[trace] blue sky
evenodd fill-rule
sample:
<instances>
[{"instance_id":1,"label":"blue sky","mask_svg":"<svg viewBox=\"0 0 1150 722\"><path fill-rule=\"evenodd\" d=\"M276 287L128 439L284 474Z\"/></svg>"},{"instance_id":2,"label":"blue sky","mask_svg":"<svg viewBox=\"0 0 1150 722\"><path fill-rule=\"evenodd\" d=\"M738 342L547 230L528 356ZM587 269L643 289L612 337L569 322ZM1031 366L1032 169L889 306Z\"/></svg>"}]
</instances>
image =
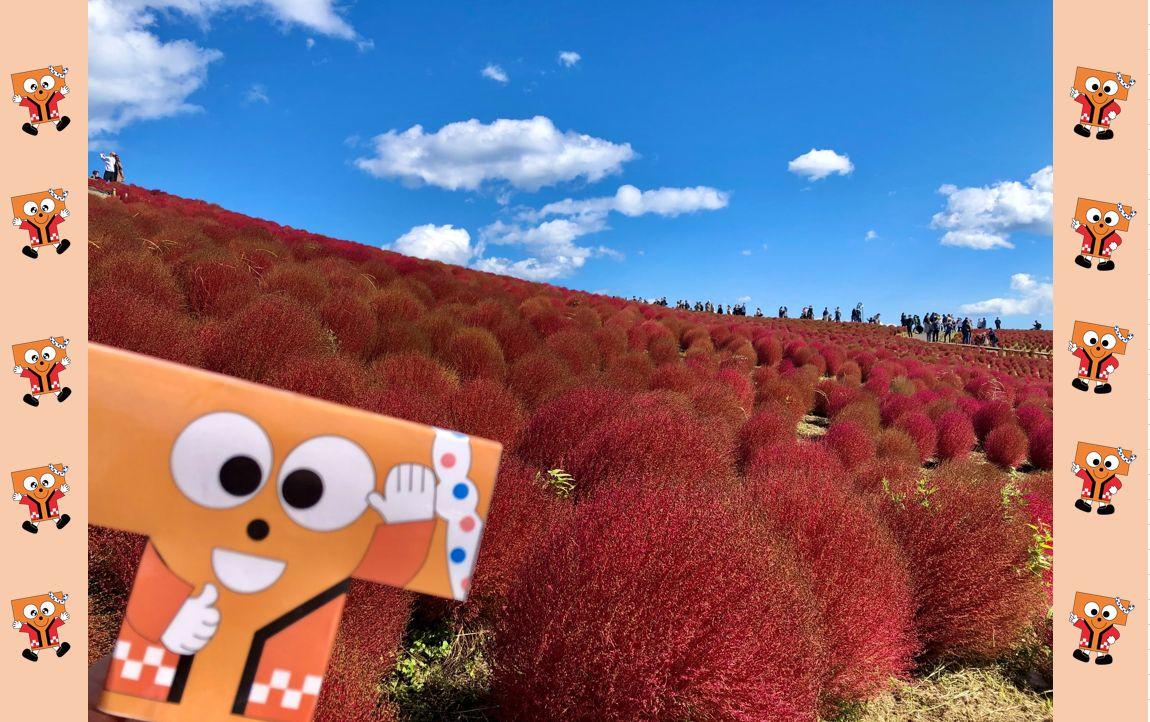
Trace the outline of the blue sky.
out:
<instances>
[{"instance_id":1,"label":"blue sky","mask_svg":"<svg viewBox=\"0 0 1150 722\"><path fill-rule=\"evenodd\" d=\"M614 295L701 299L763 307L850 306L860 300L889 320L901 311L958 310L1001 312L1010 326L1050 320L1050 105L1051 8L1048 3L671 3L663 2L349 3L317 0L90 0L93 150L120 150L129 180L322 233Z\"/></svg>"}]
</instances>

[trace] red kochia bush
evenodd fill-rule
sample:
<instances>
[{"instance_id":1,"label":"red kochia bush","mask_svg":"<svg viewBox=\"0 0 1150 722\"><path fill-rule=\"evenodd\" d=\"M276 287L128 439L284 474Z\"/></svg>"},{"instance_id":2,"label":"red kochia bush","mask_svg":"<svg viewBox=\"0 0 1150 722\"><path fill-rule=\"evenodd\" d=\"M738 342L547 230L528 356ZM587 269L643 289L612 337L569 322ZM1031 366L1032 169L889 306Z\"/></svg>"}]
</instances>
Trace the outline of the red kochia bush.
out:
<instances>
[{"instance_id":1,"label":"red kochia bush","mask_svg":"<svg viewBox=\"0 0 1150 722\"><path fill-rule=\"evenodd\" d=\"M937 432L934 424L926 414L916 412L901 415L895 425L908 435L914 442L919 454L919 461L924 462L934 456L937 443Z\"/></svg>"},{"instance_id":2,"label":"red kochia bush","mask_svg":"<svg viewBox=\"0 0 1150 722\"><path fill-rule=\"evenodd\" d=\"M764 407L745 422L740 430L738 440L738 461L741 469L745 469L760 451L767 450L777 444L793 441L795 437L795 424L775 408Z\"/></svg>"},{"instance_id":3,"label":"red kochia bush","mask_svg":"<svg viewBox=\"0 0 1150 722\"><path fill-rule=\"evenodd\" d=\"M577 493L584 493L605 484L628 485L640 479L683 484L705 483L717 487L730 477L733 465L729 440L724 429L695 417L689 409L673 405L657 397L642 400L637 399L602 420L596 427L583 430L579 441L566 456L567 470L574 475L578 484Z\"/></svg>"},{"instance_id":4,"label":"red kochia bush","mask_svg":"<svg viewBox=\"0 0 1150 722\"><path fill-rule=\"evenodd\" d=\"M966 415L958 411L951 411L943 414L937 421L938 437L937 449L939 457L944 460L963 458L971 451L977 439L972 424Z\"/></svg>"},{"instance_id":5,"label":"red kochia bush","mask_svg":"<svg viewBox=\"0 0 1150 722\"><path fill-rule=\"evenodd\" d=\"M108 285L90 292L88 301L90 320L89 338L94 341L161 358L196 366L203 362L195 321L184 314L159 306L148 300L137 296L129 290Z\"/></svg>"},{"instance_id":6,"label":"red kochia bush","mask_svg":"<svg viewBox=\"0 0 1150 722\"><path fill-rule=\"evenodd\" d=\"M777 722L814 722L818 691L816 661L822 656L810 597L773 542L748 524L744 509L722 503L713 490L694 492L677 484L655 491L650 484L615 484L617 490L579 504L572 519L554 531L524 566L519 583L512 588L493 643L493 692L502 719L591 721L770 720Z\"/></svg>"},{"instance_id":7,"label":"red kochia bush","mask_svg":"<svg viewBox=\"0 0 1150 722\"><path fill-rule=\"evenodd\" d=\"M988 460L1004 468L1012 468L1018 466L1027 457L1028 443L1026 435L1016 424L1006 424L992 430L985 439L984 446Z\"/></svg>"},{"instance_id":8,"label":"red kochia bush","mask_svg":"<svg viewBox=\"0 0 1150 722\"><path fill-rule=\"evenodd\" d=\"M412 594L395 588L352 579L347 599L318 701L315 716L316 722L341 722L348 719L348 710L355 710L355 719L365 722L389 722L395 718L387 707L379 709L379 685L394 665L396 653L403 638L412 605Z\"/></svg>"},{"instance_id":9,"label":"red kochia bush","mask_svg":"<svg viewBox=\"0 0 1150 722\"><path fill-rule=\"evenodd\" d=\"M823 439L823 443L836 453L840 460L847 469L853 469L874 457L876 452L876 446L874 438L860 426L852 421L833 422Z\"/></svg>"},{"instance_id":10,"label":"red kochia bush","mask_svg":"<svg viewBox=\"0 0 1150 722\"><path fill-rule=\"evenodd\" d=\"M259 298L226 320L206 328L203 335L206 365L209 369L246 379L260 381L267 377L268 373L292 357L320 355L331 350L323 329L313 313L288 298L276 296L267 296Z\"/></svg>"},{"instance_id":11,"label":"red kochia bush","mask_svg":"<svg viewBox=\"0 0 1150 722\"><path fill-rule=\"evenodd\" d=\"M1035 426L1028 434L1028 444L1029 448L1028 457L1031 464L1037 469L1050 470L1053 465L1053 427L1050 421Z\"/></svg>"},{"instance_id":12,"label":"red kochia bush","mask_svg":"<svg viewBox=\"0 0 1150 722\"><path fill-rule=\"evenodd\" d=\"M572 390L540 406L531 417L519 439L516 449L518 456L528 463L544 469L564 466L571 451L582 439L585 434L613 415L628 402L628 396L616 390L600 386L590 386Z\"/></svg>"},{"instance_id":13,"label":"red kochia bush","mask_svg":"<svg viewBox=\"0 0 1150 722\"><path fill-rule=\"evenodd\" d=\"M917 609L916 626L927 658L993 659L1011 651L1025 635L1030 624L1045 616L1045 608L1040 578L1028 569L1032 530L1020 519L1009 516L1003 502L1001 476L991 468L968 462L953 462L940 466L927 481L934 492L924 495L912 488L898 490L907 496L900 501L889 500L880 507L888 525L907 557Z\"/></svg>"},{"instance_id":14,"label":"red kochia bush","mask_svg":"<svg viewBox=\"0 0 1150 722\"><path fill-rule=\"evenodd\" d=\"M468 327L460 330L453 334L444 347L444 355L448 363L465 378L485 378L502 381L506 373L506 364L499 343L490 332L482 328Z\"/></svg>"},{"instance_id":15,"label":"red kochia bush","mask_svg":"<svg viewBox=\"0 0 1150 722\"><path fill-rule=\"evenodd\" d=\"M985 442L987 435L996 428L1013 421L1014 415L1011 405L1003 401L988 401L983 403L972 419L975 431L981 441Z\"/></svg>"},{"instance_id":16,"label":"red kochia bush","mask_svg":"<svg viewBox=\"0 0 1150 722\"><path fill-rule=\"evenodd\" d=\"M778 537L797 553L820 613L820 628L827 654L822 666L824 678L824 711L829 711L833 702L865 699L883 688L891 677L906 676L918 651L913 622L914 605L902 553L888 530L842 480L848 475L822 445L788 441L763 450L747 475L747 492L766 513Z\"/></svg>"}]
</instances>

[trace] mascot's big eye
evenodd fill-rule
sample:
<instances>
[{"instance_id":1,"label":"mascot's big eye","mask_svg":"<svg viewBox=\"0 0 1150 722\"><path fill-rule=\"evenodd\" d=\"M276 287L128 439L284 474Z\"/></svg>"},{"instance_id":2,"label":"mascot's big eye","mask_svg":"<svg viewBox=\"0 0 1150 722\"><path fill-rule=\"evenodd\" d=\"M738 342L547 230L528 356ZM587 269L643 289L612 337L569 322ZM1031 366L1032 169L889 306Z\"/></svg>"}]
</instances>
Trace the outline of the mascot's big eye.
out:
<instances>
[{"instance_id":1,"label":"mascot's big eye","mask_svg":"<svg viewBox=\"0 0 1150 722\"><path fill-rule=\"evenodd\" d=\"M367 497L375 488L375 473L371 459L359 445L345 438L336 436L321 436L309 440L296 447L283 462L279 482L279 491L285 512L298 524L312 531L325 532L343 528L357 519L367 509Z\"/></svg>"},{"instance_id":2,"label":"mascot's big eye","mask_svg":"<svg viewBox=\"0 0 1150 722\"><path fill-rule=\"evenodd\" d=\"M272 463L272 448L270 440L262 428L248 417L233 412L216 412L200 417L185 427L173 445L170 461L172 477L177 486L188 499L204 507L220 509L234 507L248 500L265 482Z\"/></svg>"},{"instance_id":3,"label":"mascot's big eye","mask_svg":"<svg viewBox=\"0 0 1150 722\"><path fill-rule=\"evenodd\" d=\"M30 202L25 203L23 207L24 214L27 216L31 216L37 214L39 210L38 204L32 201L28 201Z\"/></svg>"},{"instance_id":4,"label":"mascot's big eye","mask_svg":"<svg viewBox=\"0 0 1150 722\"><path fill-rule=\"evenodd\" d=\"M55 348L51 346L48 346L43 348L40 355L43 361L53 361L56 357L56 352Z\"/></svg>"},{"instance_id":5,"label":"mascot's big eye","mask_svg":"<svg viewBox=\"0 0 1150 722\"><path fill-rule=\"evenodd\" d=\"M35 79L30 78L25 80L22 86L26 94L33 94L38 90L39 86Z\"/></svg>"},{"instance_id":6,"label":"mascot's big eye","mask_svg":"<svg viewBox=\"0 0 1150 722\"><path fill-rule=\"evenodd\" d=\"M56 610L55 606L51 601L47 601L42 604L40 608L40 612L46 617L51 617Z\"/></svg>"},{"instance_id":7,"label":"mascot's big eye","mask_svg":"<svg viewBox=\"0 0 1150 722\"><path fill-rule=\"evenodd\" d=\"M40 483L43 488L49 488L53 486L55 482L55 478L49 473L46 473L40 477Z\"/></svg>"},{"instance_id":8,"label":"mascot's big eye","mask_svg":"<svg viewBox=\"0 0 1150 722\"><path fill-rule=\"evenodd\" d=\"M1090 330L1085 332L1082 338L1084 344L1088 346L1092 346L1097 344L1099 340L1098 334L1094 330Z\"/></svg>"},{"instance_id":9,"label":"mascot's big eye","mask_svg":"<svg viewBox=\"0 0 1150 722\"><path fill-rule=\"evenodd\" d=\"M1094 92L1098 90L1101 86L1101 81L1097 77L1091 76L1085 80L1084 87L1090 92Z\"/></svg>"},{"instance_id":10,"label":"mascot's big eye","mask_svg":"<svg viewBox=\"0 0 1150 722\"><path fill-rule=\"evenodd\" d=\"M25 618L30 619L34 619L39 613L39 609L36 605L30 604L26 605L23 611Z\"/></svg>"},{"instance_id":11,"label":"mascot's big eye","mask_svg":"<svg viewBox=\"0 0 1150 722\"><path fill-rule=\"evenodd\" d=\"M1117 91L1117 83L1113 80L1107 80L1102 87L1103 92L1109 95L1114 95Z\"/></svg>"},{"instance_id":12,"label":"mascot's big eye","mask_svg":"<svg viewBox=\"0 0 1150 722\"><path fill-rule=\"evenodd\" d=\"M1105 334L1102 338L1100 343L1104 349L1108 349L1113 348L1116 344L1116 340L1113 334Z\"/></svg>"},{"instance_id":13,"label":"mascot's big eye","mask_svg":"<svg viewBox=\"0 0 1150 722\"><path fill-rule=\"evenodd\" d=\"M1106 469L1109 470L1113 470L1117 468L1119 464L1118 458L1114 455L1108 455L1103 462Z\"/></svg>"},{"instance_id":14,"label":"mascot's big eye","mask_svg":"<svg viewBox=\"0 0 1150 722\"><path fill-rule=\"evenodd\" d=\"M55 82L54 78L50 75L46 75L41 78L40 83L41 88L45 90L52 90L55 86Z\"/></svg>"},{"instance_id":15,"label":"mascot's big eye","mask_svg":"<svg viewBox=\"0 0 1150 722\"><path fill-rule=\"evenodd\" d=\"M1119 216L1115 211L1111 211L1105 214L1104 220L1107 225L1112 227L1117 225Z\"/></svg>"},{"instance_id":16,"label":"mascot's big eye","mask_svg":"<svg viewBox=\"0 0 1150 722\"><path fill-rule=\"evenodd\" d=\"M1117 612L1116 608L1112 605L1108 605L1103 608L1101 613L1103 618L1107 620L1113 620L1117 616Z\"/></svg>"},{"instance_id":17,"label":"mascot's big eye","mask_svg":"<svg viewBox=\"0 0 1150 722\"><path fill-rule=\"evenodd\" d=\"M29 476L24 479L22 484L23 488L29 492L32 492L36 490L38 484L38 480L33 476Z\"/></svg>"},{"instance_id":18,"label":"mascot's big eye","mask_svg":"<svg viewBox=\"0 0 1150 722\"><path fill-rule=\"evenodd\" d=\"M49 214L53 212L56 208L55 203L51 198L45 198L41 203L40 207L45 214Z\"/></svg>"},{"instance_id":19,"label":"mascot's big eye","mask_svg":"<svg viewBox=\"0 0 1150 722\"><path fill-rule=\"evenodd\" d=\"M33 349L30 349L25 352L24 357L25 362L30 365L36 364L39 360L39 356L38 352Z\"/></svg>"},{"instance_id":20,"label":"mascot's big eye","mask_svg":"<svg viewBox=\"0 0 1150 722\"><path fill-rule=\"evenodd\" d=\"M1091 467L1097 467L1101 464L1102 460L1101 455L1097 452L1090 452L1086 458L1087 465Z\"/></svg>"},{"instance_id":21,"label":"mascot's big eye","mask_svg":"<svg viewBox=\"0 0 1150 722\"><path fill-rule=\"evenodd\" d=\"M1092 617L1097 617L1100 611L1099 605L1095 602L1092 601L1087 603L1084 607L1084 611L1087 616Z\"/></svg>"},{"instance_id":22,"label":"mascot's big eye","mask_svg":"<svg viewBox=\"0 0 1150 722\"><path fill-rule=\"evenodd\" d=\"M1087 220L1092 223L1096 223L1100 221L1102 217L1101 211L1096 208L1092 207L1087 210L1086 215Z\"/></svg>"}]
</instances>

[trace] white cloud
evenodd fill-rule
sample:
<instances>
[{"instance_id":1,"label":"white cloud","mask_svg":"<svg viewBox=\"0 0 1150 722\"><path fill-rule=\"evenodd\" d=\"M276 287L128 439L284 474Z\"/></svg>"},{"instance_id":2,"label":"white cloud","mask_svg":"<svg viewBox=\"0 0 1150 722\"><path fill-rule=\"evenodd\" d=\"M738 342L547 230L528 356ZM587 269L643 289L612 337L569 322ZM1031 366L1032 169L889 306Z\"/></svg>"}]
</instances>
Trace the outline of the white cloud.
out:
<instances>
[{"instance_id":1,"label":"white cloud","mask_svg":"<svg viewBox=\"0 0 1150 722\"><path fill-rule=\"evenodd\" d=\"M864 240L868 241L876 239L880 236L878 234L875 230L871 229L865 233Z\"/></svg>"},{"instance_id":2,"label":"white cloud","mask_svg":"<svg viewBox=\"0 0 1150 722\"><path fill-rule=\"evenodd\" d=\"M572 67L581 61L582 57L580 53L573 51L560 51L557 58L560 64L568 68Z\"/></svg>"},{"instance_id":3,"label":"white cloud","mask_svg":"<svg viewBox=\"0 0 1150 722\"><path fill-rule=\"evenodd\" d=\"M1011 276L1010 288L1016 293L1008 297L998 297L962 305L961 310L965 313L1009 315L1030 315L1046 313L1051 310L1053 299L1053 284L1049 282L1040 282L1028 273L1016 273Z\"/></svg>"},{"instance_id":4,"label":"white cloud","mask_svg":"<svg viewBox=\"0 0 1150 722\"><path fill-rule=\"evenodd\" d=\"M305 42L305 47L309 50L313 49L316 43L315 38L308 37Z\"/></svg>"},{"instance_id":5,"label":"white cloud","mask_svg":"<svg viewBox=\"0 0 1150 722\"><path fill-rule=\"evenodd\" d=\"M499 119L487 125L476 119L449 124L430 134L418 124L402 132L392 130L373 138L374 156L355 159L356 166L376 177L395 178L411 184L427 184L451 190L477 190L486 183L505 183L517 189L530 191L578 178L593 182L620 171L622 164L635 158L636 154L628 143L619 144L573 131L559 131L548 117L537 116L528 120Z\"/></svg>"},{"instance_id":6,"label":"white cloud","mask_svg":"<svg viewBox=\"0 0 1150 722\"><path fill-rule=\"evenodd\" d=\"M502 84L509 83L509 77L502 67L496 64L488 63L481 71L482 76Z\"/></svg>"},{"instance_id":7,"label":"white cloud","mask_svg":"<svg viewBox=\"0 0 1150 722\"><path fill-rule=\"evenodd\" d=\"M742 303L746 303L751 301L752 297L748 295L744 295L737 298L737 302Z\"/></svg>"},{"instance_id":8,"label":"white cloud","mask_svg":"<svg viewBox=\"0 0 1150 722\"><path fill-rule=\"evenodd\" d=\"M115 133L132 122L162 118L202 110L188 99L205 83L210 65L224 56L218 49L202 47L189 39L161 40L155 28L167 13L177 13L206 26L212 17L221 13L241 9L255 10L286 26L300 26L328 36L351 40L358 37L354 29L343 19L334 0L88 0L89 57L89 102L90 136L96 137Z\"/></svg>"},{"instance_id":9,"label":"white cloud","mask_svg":"<svg viewBox=\"0 0 1150 722\"><path fill-rule=\"evenodd\" d=\"M703 210L715 210L725 208L729 202L729 193L705 186L682 188L666 187L642 191L629 183L618 188L614 196L609 196L577 200L566 199L548 204L537 211L532 211L522 214L523 219L532 220L553 215L605 215L612 211L633 217L649 214L671 217Z\"/></svg>"},{"instance_id":10,"label":"white cloud","mask_svg":"<svg viewBox=\"0 0 1150 722\"><path fill-rule=\"evenodd\" d=\"M1016 232L1051 233L1053 171L1051 166L1047 166L1030 175L1025 182L1013 181L999 181L989 186L959 187L951 184L943 185L938 191L947 198L946 208L932 217L932 228L946 231L941 239L941 244L983 250L1014 247L1009 235Z\"/></svg>"},{"instance_id":11,"label":"white cloud","mask_svg":"<svg viewBox=\"0 0 1150 722\"><path fill-rule=\"evenodd\" d=\"M644 191L630 185L623 185L615 195L581 200L569 199L549 204L538 210L524 210L518 214L516 223L496 222L480 230L480 238L484 246L518 246L529 256L519 262L500 257L484 258L474 264L479 269L534 280L549 280L566 276L582 267L589 258L598 257L623 258L618 252L605 246L591 247L575 243L581 237L607 229L607 216L613 212L632 217L650 214L671 217L701 210L713 210L727 207L728 193L703 186L691 188L666 188Z\"/></svg>"},{"instance_id":12,"label":"white cloud","mask_svg":"<svg viewBox=\"0 0 1150 722\"><path fill-rule=\"evenodd\" d=\"M392 244L386 248L405 255L459 265L466 265L475 255L476 249L472 247L470 235L466 229L445 225L424 224L413 228L401 236Z\"/></svg>"},{"instance_id":13,"label":"white cloud","mask_svg":"<svg viewBox=\"0 0 1150 722\"><path fill-rule=\"evenodd\" d=\"M265 87L261 84L253 84L245 94L245 99L250 103L256 102L265 103L265 104L271 101L270 100Z\"/></svg>"},{"instance_id":14,"label":"white cloud","mask_svg":"<svg viewBox=\"0 0 1150 722\"><path fill-rule=\"evenodd\" d=\"M740 253L740 255L745 256L751 256L753 252L749 249L743 249Z\"/></svg>"},{"instance_id":15,"label":"white cloud","mask_svg":"<svg viewBox=\"0 0 1150 722\"><path fill-rule=\"evenodd\" d=\"M842 175L848 175L854 170L854 166L847 155L838 153L833 150L813 149L791 160L788 164L788 171L812 181L818 181L833 174Z\"/></svg>"}]
</instances>

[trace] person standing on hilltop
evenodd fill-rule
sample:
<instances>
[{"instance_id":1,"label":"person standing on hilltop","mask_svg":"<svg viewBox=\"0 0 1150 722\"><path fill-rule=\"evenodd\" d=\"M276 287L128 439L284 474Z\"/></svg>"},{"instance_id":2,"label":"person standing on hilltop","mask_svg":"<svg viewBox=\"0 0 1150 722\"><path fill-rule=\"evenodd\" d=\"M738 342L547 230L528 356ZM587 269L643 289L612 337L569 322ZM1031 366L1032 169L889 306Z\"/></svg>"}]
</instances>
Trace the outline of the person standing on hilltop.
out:
<instances>
[{"instance_id":1,"label":"person standing on hilltop","mask_svg":"<svg viewBox=\"0 0 1150 722\"><path fill-rule=\"evenodd\" d=\"M841 322L841 308L837 306L834 313L834 322Z\"/></svg>"},{"instance_id":2,"label":"person standing on hilltop","mask_svg":"<svg viewBox=\"0 0 1150 722\"><path fill-rule=\"evenodd\" d=\"M1002 326L1002 323L1001 318L996 316L995 320L994 321L995 330L1001 330Z\"/></svg>"},{"instance_id":3,"label":"person standing on hilltop","mask_svg":"<svg viewBox=\"0 0 1150 722\"><path fill-rule=\"evenodd\" d=\"M117 182L118 178L121 174L118 154L114 152L106 154L101 153L100 158L104 161L105 167L103 174L103 180L110 182Z\"/></svg>"}]
</instances>

